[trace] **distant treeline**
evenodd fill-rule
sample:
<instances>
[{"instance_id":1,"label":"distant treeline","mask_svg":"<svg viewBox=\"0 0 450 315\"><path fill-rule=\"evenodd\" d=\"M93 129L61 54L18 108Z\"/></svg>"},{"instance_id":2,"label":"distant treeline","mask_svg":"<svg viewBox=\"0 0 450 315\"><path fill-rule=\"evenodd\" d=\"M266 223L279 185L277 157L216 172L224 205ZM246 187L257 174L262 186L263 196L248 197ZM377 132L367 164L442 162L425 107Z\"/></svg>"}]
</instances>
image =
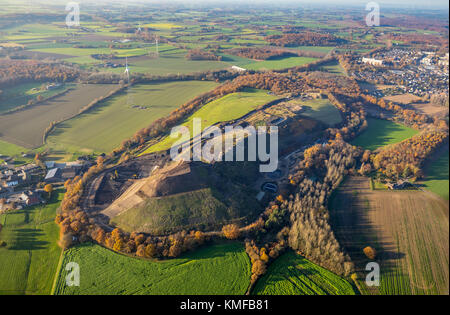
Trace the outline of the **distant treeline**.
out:
<instances>
[{"instance_id":1,"label":"distant treeline","mask_svg":"<svg viewBox=\"0 0 450 315\"><path fill-rule=\"evenodd\" d=\"M301 33L291 33L280 35L272 35L265 37L265 40L273 45L278 46L286 47L301 46L334 46L346 43L346 40L335 36L330 34L324 34L312 32L303 32Z\"/></svg>"}]
</instances>

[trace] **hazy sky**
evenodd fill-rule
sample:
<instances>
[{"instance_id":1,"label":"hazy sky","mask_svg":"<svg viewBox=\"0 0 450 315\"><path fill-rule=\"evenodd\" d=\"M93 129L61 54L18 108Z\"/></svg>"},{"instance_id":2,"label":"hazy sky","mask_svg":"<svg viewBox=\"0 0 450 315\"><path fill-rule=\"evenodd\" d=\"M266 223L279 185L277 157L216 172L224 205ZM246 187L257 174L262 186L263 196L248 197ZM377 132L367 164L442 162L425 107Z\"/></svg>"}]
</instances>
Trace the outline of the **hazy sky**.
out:
<instances>
[{"instance_id":1,"label":"hazy sky","mask_svg":"<svg viewBox=\"0 0 450 315\"><path fill-rule=\"evenodd\" d=\"M189 4L212 3L215 5L234 3L240 4L251 3L257 3L274 5L283 4L297 5L313 4L311 5L317 4L346 5L352 5L364 7L369 2L373 1L378 3L381 7L414 8L427 8L432 9L441 8L448 10L449 7L448 0L27 0L30 2L49 2L54 4L59 3L66 3L72 1L80 3L98 3L118 2L125 3L148 2L171 3L181 2Z\"/></svg>"},{"instance_id":2,"label":"hazy sky","mask_svg":"<svg viewBox=\"0 0 450 315\"><path fill-rule=\"evenodd\" d=\"M275 0L277 1L269 0L165 0L165 2L177 1L190 3L203 2L211 2L219 4L229 2L237 2L239 3L252 2L256 3L257 2L276 4L277 3L304 4L309 3L307 4L327 3L336 5L343 4L349 4L365 6L365 4L373 0ZM401 6L410 7L418 6L423 7L438 7L449 8L448 0L381 0L374 0L381 5L390 6L403 7ZM136 0L139 1L148 1L153 2L156 0Z\"/></svg>"}]
</instances>

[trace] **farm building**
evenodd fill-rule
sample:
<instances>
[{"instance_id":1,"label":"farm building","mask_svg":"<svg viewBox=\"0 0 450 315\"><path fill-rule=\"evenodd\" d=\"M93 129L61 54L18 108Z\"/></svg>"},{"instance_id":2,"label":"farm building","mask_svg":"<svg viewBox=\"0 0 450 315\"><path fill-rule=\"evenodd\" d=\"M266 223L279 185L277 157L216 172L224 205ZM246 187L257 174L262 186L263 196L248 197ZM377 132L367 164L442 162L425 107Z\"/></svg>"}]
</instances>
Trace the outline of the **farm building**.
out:
<instances>
[{"instance_id":1,"label":"farm building","mask_svg":"<svg viewBox=\"0 0 450 315\"><path fill-rule=\"evenodd\" d=\"M61 175L60 169L56 168L52 168L54 169L50 169L47 173L44 180L47 182L55 182L59 180L60 178L60 173Z\"/></svg>"},{"instance_id":2,"label":"farm building","mask_svg":"<svg viewBox=\"0 0 450 315\"><path fill-rule=\"evenodd\" d=\"M26 192L24 192L20 195L20 199L28 206L36 205L42 202L37 192L29 191Z\"/></svg>"},{"instance_id":3,"label":"farm building","mask_svg":"<svg viewBox=\"0 0 450 315\"><path fill-rule=\"evenodd\" d=\"M386 186L391 190L399 190L414 186L408 181L405 181L401 180L395 183L387 183Z\"/></svg>"},{"instance_id":4,"label":"farm building","mask_svg":"<svg viewBox=\"0 0 450 315\"><path fill-rule=\"evenodd\" d=\"M233 70L239 72L244 72L247 70L244 68L242 68L234 65L230 68Z\"/></svg>"}]
</instances>

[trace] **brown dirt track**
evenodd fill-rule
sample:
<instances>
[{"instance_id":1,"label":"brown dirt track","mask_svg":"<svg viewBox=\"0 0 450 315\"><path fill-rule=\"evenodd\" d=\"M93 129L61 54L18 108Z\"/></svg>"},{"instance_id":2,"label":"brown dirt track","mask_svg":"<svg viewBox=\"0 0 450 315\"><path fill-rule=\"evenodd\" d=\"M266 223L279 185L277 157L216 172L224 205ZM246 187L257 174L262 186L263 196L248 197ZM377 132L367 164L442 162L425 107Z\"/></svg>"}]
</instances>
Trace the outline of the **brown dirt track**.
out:
<instances>
[{"instance_id":1,"label":"brown dirt track","mask_svg":"<svg viewBox=\"0 0 450 315\"><path fill-rule=\"evenodd\" d=\"M334 229L341 244L349 253L356 264L359 271L365 273L364 268L368 260L361 251L367 245L375 247L378 252L377 258L381 268L381 286L376 290L371 289L369 293L396 294L449 294L449 212L448 203L431 193L419 191L371 191L368 178L358 177L350 177L344 183L330 202L330 210Z\"/></svg>"}]
</instances>

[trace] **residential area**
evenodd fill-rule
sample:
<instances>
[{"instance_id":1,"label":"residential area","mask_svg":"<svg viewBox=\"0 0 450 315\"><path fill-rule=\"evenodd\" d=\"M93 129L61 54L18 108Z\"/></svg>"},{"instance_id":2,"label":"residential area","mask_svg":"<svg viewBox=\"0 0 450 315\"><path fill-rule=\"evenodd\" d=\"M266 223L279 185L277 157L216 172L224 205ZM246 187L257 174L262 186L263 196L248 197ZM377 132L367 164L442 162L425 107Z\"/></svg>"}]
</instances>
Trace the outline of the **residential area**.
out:
<instances>
[{"instance_id":1,"label":"residential area","mask_svg":"<svg viewBox=\"0 0 450 315\"><path fill-rule=\"evenodd\" d=\"M82 160L78 160L74 162L60 163L53 161L42 162L38 161L20 166L15 166L13 158L6 156L0 155L0 157L3 162L0 166L0 212L11 210L18 210L46 202L46 198L42 196L46 194L46 185L50 184L52 189L64 185L64 182L77 176L83 173L84 170L89 167L90 163Z\"/></svg>"},{"instance_id":2,"label":"residential area","mask_svg":"<svg viewBox=\"0 0 450 315\"><path fill-rule=\"evenodd\" d=\"M419 51L395 48L390 50L374 53L371 58L364 57L357 61L355 66L358 70L351 74L358 80L365 81L375 84L392 85L396 86L396 93L410 93L419 97L425 97L443 93L448 94L449 74L448 70L449 60L449 54L440 54L433 52ZM387 95L382 90L372 91L373 96L380 97Z\"/></svg>"}]
</instances>

